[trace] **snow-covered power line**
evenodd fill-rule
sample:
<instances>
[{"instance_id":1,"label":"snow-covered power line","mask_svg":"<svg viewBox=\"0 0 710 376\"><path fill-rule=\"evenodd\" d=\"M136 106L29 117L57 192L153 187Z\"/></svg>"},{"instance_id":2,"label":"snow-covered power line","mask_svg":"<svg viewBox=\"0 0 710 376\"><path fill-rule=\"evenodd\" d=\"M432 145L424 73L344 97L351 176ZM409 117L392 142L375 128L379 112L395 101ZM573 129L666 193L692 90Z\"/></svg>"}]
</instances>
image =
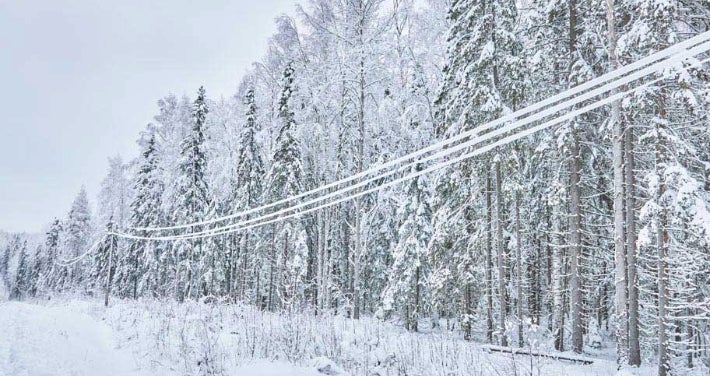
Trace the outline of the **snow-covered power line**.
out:
<instances>
[{"instance_id":1,"label":"snow-covered power line","mask_svg":"<svg viewBox=\"0 0 710 376\"><path fill-rule=\"evenodd\" d=\"M513 120L518 120L514 125L529 124L532 120L522 123L529 118L520 119L524 115L534 114L541 109L568 98L574 98L563 106L559 104L543 112L548 115L539 115L536 120L596 96L611 89L604 90L599 93L599 88L588 93L582 94L586 91L604 83L610 84L620 82L625 79L627 83L633 81L629 76L639 78L648 74L639 75L641 71L650 72L656 71L655 65L659 63L666 64L670 61L681 59L687 56L693 56L708 50L707 43L710 38L710 31L708 31L608 73L569 89L551 97L504 116L500 118L431 145L382 164L374 166L364 171L287 198L228 215L197 222L161 227L135 227L131 230L142 231L155 231L176 230L215 223L246 216L295 201L360 179L432 152L445 148L442 152L423 158L415 160L394 170L371 177L354 185L343 188L317 198L301 206L295 205L292 210L332 197L339 195L401 171L405 171L413 165L442 157L444 152L451 153L473 145L470 139L465 146L446 147L451 144L477 135ZM647 67L628 76L621 77L643 67ZM614 88L619 87L624 84L614 85ZM478 138L476 142L482 142Z\"/></svg>"},{"instance_id":2,"label":"snow-covered power line","mask_svg":"<svg viewBox=\"0 0 710 376\"><path fill-rule=\"evenodd\" d=\"M55 261L55 264L63 267L67 267L77 263L83 259L88 255L94 251L101 242L105 239L107 235L111 234L104 234L89 247L87 251L82 254L71 259L65 260L59 260Z\"/></svg>"},{"instance_id":3,"label":"snow-covered power line","mask_svg":"<svg viewBox=\"0 0 710 376\"><path fill-rule=\"evenodd\" d=\"M562 123L583 114L601 107L620 99L630 94L662 81L665 77L659 77L645 83L638 87L614 94L562 115L530 128L513 133L492 143L451 159L434 164L420 171L414 171L399 178L365 190L297 212L288 214L289 211L294 211L293 207L285 208L279 211L230 225L206 230L200 232L169 236L138 236L129 234L113 233L119 236L139 240L156 240L167 241L214 237L265 225L296 217L360 197L420 176L425 174L459 162L485 153L495 148L528 136L539 131ZM693 53L693 55L710 50L710 43L706 43L701 51ZM656 67L656 71L668 66L667 62ZM704 64L710 62L710 58L697 62L697 64ZM266 221L262 221L269 218L274 218ZM500 132L499 135L507 132Z\"/></svg>"},{"instance_id":4,"label":"snow-covered power line","mask_svg":"<svg viewBox=\"0 0 710 376\"><path fill-rule=\"evenodd\" d=\"M351 186L323 195L311 200L270 213L223 227L185 235L201 235L224 229L246 225L283 214L287 212L297 210L327 199L341 195L349 191L365 186L369 183L392 175L416 164L422 163L448 155L481 142L486 141L527 124L564 109L614 89L655 72L677 61L701 53L710 49L710 41L679 54L667 60L659 62L628 76L622 78L567 102L556 106L489 133L472 139L459 145L446 149L430 156L416 161L402 167L363 181ZM173 238L173 236L151 236L141 237L130 234L119 234L125 237L153 239L166 239Z\"/></svg>"}]
</instances>

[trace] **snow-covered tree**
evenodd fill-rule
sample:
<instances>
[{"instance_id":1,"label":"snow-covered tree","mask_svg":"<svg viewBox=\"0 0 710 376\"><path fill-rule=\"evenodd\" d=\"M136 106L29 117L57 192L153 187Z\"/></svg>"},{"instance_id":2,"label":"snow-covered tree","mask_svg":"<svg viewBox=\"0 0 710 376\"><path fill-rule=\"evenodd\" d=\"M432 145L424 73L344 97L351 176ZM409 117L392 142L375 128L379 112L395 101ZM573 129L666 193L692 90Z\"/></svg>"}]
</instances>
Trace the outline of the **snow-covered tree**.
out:
<instances>
[{"instance_id":1,"label":"snow-covered tree","mask_svg":"<svg viewBox=\"0 0 710 376\"><path fill-rule=\"evenodd\" d=\"M158 242L137 240L130 243L118 266L117 283L122 295L129 295L135 298L139 295L148 294L155 296L164 290L166 283L165 279L168 272L168 261L169 255L165 252L165 248ZM164 187L156 147L155 135L151 135L141 156L139 169L136 176L133 187L136 195L130 205L131 213L130 223L133 228L146 228L158 226L163 224L164 214L162 210L162 198ZM141 231L141 235L148 235L146 231Z\"/></svg>"},{"instance_id":2,"label":"snow-covered tree","mask_svg":"<svg viewBox=\"0 0 710 376\"><path fill-rule=\"evenodd\" d=\"M233 175L232 189L227 206L230 212L244 211L257 206L262 194L265 171L261 148L256 137L259 129L254 88L249 87L245 95L245 102L247 109L245 115L245 120L240 137L240 141L237 152L237 163ZM263 260L257 259L255 254L257 237L251 235L252 231L232 235L230 239L231 243L229 253L227 276L227 289L243 299L248 278L255 278L255 269ZM240 220L248 220L250 216L240 217Z\"/></svg>"},{"instance_id":3,"label":"snow-covered tree","mask_svg":"<svg viewBox=\"0 0 710 376\"><path fill-rule=\"evenodd\" d=\"M86 191L83 186L72 204L67 219L62 227L63 249L62 256L67 259L77 258L87 252L91 245L92 227L91 213ZM64 272L68 273L66 279L61 282L64 285L68 284L76 286L80 284L85 280L86 276L84 274L87 266L86 261L82 260L75 263Z\"/></svg>"},{"instance_id":4,"label":"snow-covered tree","mask_svg":"<svg viewBox=\"0 0 710 376\"><path fill-rule=\"evenodd\" d=\"M14 280L12 284L12 288L10 294L10 299L20 300L24 298L29 292L31 281L31 263L27 248L27 243L25 240L19 248L17 269L15 273Z\"/></svg>"},{"instance_id":5,"label":"snow-covered tree","mask_svg":"<svg viewBox=\"0 0 710 376\"><path fill-rule=\"evenodd\" d=\"M300 219L296 218L282 221L270 228L271 243L268 256L270 265L268 277L269 281L268 292L268 309L274 309L280 307L292 307L302 299L305 286L305 279L307 256L306 234ZM279 115L278 120L281 126L279 133L275 141L274 153L271 166L267 175L266 180L264 202L271 202L297 195L302 191L302 166L300 144L295 135L297 125L294 116L292 99L294 92L294 78L295 71L292 63L287 63L282 79L283 90L279 103ZM285 206L281 205L274 208L277 210Z\"/></svg>"},{"instance_id":6,"label":"snow-covered tree","mask_svg":"<svg viewBox=\"0 0 710 376\"><path fill-rule=\"evenodd\" d=\"M120 156L109 158L109 168L106 176L101 183L101 188L99 194L98 205L99 221L106 224L112 216L115 222L119 228L124 228L128 222L130 215L130 211L131 185L128 176L128 167Z\"/></svg>"},{"instance_id":7,"label":"snow-covered tree","mask_svg":"<svg viewBox=\"0 0 710 376\"><path fill-rule=\"evenodd\" d=\"M90 275L92 286L96 289L104 289L105 299L104 304L108 306L108 300L110 295L116 272L118 256L118 237L112 233L116 230L116 226L110 217L106 227L106 235L99 244L94 254L92 267Z\"/></svg>"},{"instance_id":8,"label":"snow-covered tree","mask_svg":"<svg viewBox=\"0 0 710 376\"><path fill-rule=\"evenodd\" d=\"M180 173L175 182L175 189L176 195L170 217L174 223L190 223L205 220L211 205L210 194L205 176L207 162L203 145L205 141L204 132L205 121L208 111L204 88L200 87L192 108L192 126L191 131L182 142L179 169ZM203 295L206 287L203 283L203 277L205 256L204 241L200 239L179 241L173 248L174 256L177 260L176 271L175 292L180 300L187 298L197 298ZM193 230L202 228L197 225Z\"/></svg>"},{"instance_id":9,"label":"snow-covered tree","mask_svg":"<svg viewBox=\"0 0 710 376\"><path fill-rule=\"evenodd\" d=\"M426 313L427 289L427 280L431 272L429 247L433 231L432 220L432 212L429 206L427 190L423 179L418 178L412 180L409 184L405 197L406 202L402 206L398 213L400 224L398 231L398 241L392 251L393 259L392 266L389 271L389 280L383 296L383 308L387 311L396 310L401 316L408 330L418 331L419 319ZM420 165L415 171L422 169Z\"/></svg>"},{"instance_id":10,"label":"snow-covered tree","mask_svg":"<svg viewBox=\"0 0 710 376\"><path fill-rule=\"evenodd\" d=\"M63 278L67 275L66 273L67 269L56 264L60 255L62 224L58 219L55 219L50 226L49 229L45 235L44 248L46 258L43 270L40 274L40 279L37 283L40 290L54 290L59 288L63 282Z\"/></svg>"}]
</instances>

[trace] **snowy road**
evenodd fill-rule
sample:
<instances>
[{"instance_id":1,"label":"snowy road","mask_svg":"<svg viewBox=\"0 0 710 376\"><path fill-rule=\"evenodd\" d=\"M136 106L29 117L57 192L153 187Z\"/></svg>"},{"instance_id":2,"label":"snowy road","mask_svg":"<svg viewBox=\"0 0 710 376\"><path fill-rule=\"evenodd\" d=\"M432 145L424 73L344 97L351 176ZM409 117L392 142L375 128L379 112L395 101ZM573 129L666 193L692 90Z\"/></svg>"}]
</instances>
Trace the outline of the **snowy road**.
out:
<instances>
[{"instance_id":1,"label":"snowy road","mask_svg":"<svg viewBox=\"0 0 710 376\"><path fill-rule=\"evenodd\" d=\"M70 376L95 375L121 376L126 375L150 375L140 371L130 351L116 348L111 329L105 324L96 320L78 306L41 306L16 302L1 302L0 307L0 375L27 376L64 375Z\"/></svg>"}]
</instances>

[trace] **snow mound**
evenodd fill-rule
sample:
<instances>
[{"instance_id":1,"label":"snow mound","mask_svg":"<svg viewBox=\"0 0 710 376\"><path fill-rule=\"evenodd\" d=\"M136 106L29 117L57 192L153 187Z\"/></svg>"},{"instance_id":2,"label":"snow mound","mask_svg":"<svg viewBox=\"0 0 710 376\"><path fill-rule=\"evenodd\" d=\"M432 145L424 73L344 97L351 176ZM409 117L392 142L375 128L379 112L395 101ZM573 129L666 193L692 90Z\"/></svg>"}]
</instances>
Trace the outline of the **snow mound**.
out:
<instances>
[{"instance_id":1,"label":"snow mound","mask_svg":"<svg viewBox=\"0 0 710 376\"><path fill-rule=\"evenodd\" d=\"M274 361L264 361L255 361L241 366L234 369L234 375L249 376L321 376L324 375L312 367L300 367L286 362Z\"/></svg>"},{"instance_id":2,"label":"snow mound","mask_svg":"<svg viewBox=\"0 0 710 376\"><path fill-rule=\"evenodd\" d=\"M331 360L325 357L319 357L312 360L312 366L321 374L331 376L344 376L346 373Z\"/></svg>"}]
</instances>

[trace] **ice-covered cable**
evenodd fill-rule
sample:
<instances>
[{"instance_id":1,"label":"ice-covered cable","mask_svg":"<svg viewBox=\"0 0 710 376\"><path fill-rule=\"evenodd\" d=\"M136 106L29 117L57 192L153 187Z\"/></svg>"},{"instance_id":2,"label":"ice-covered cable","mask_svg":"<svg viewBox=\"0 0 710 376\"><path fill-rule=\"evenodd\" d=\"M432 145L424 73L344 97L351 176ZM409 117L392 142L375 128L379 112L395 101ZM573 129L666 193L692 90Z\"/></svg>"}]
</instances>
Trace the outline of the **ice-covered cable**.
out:
<instances>
[{"instance_id":1,"label":"ice-covered cable","mask_svg":"<svg viewBox=\"0 0 710 376\"><path fill-rule=\"evenodd\" d=\"M180 229L209 224L237 218L278 206L336 187L397 165L408 160L424 155L430 152L435 151L453 143L475 135L505 123L536 111L566 98L571 97L610 80L615 80L624 75L649 64L667 58L710 39L710 30L642 59L567 90L547 99L541 101L493 121L464 132L421 149L382 164L374 166L364 171L296 195L280 200L225 216L197 222L161 227L133 227L132 230L143 231L159 231ZM382 178L380 175L369 180L377 180ZM412 164L422 163L422 160L416 160ZM399 169L407 169L410 165Z\"/></svg>"},{"instance_id":2,"label":"ice-covered cable","mask_svg":"<svg viewBox=\"0 0 710 376\"><path fill-rule=\"evenodd\" d=\"M298 212L281 216L271 220L242 227L243 223L207 230L199 233L168 236L148 237L125 234L114 234L127 238L141 240L162 240L166 241L181 240L211 237L222 235L261 226L296 217L365 195L400 183L464 160L487 152L496 147L501 146L557 124L567 121L575 117L608 104L638 90L645 88L665 79L661 77L650 81L638 87L618 93L580 108L536 126L513 134L470 152L452 159L435 164L420 171L416 171L394 180L363 191ZM266 215L252 219L256 221L262 221ZM699 64L707 63L710 59L706 59L699 62Z\"/></svg>"},{"instance_id":3,"label":"ice-covered cable","mask_svg":"<svg viewBox=\"0 0 710 376\"><path fill-rule=\"evenodd\" d=\"M66 260L59 260L55 261L55 264L63 267L67 267L77 263L93 252L98 245L105 239L107 235L112 235L109 233L104 233L98 240L94 242L92 246L89 247L87 251L80 255L74 258Z\"/></svg>"},{"instance_id":4,"label":"ice-covered cable","mask_svg":"<svg viewBox=\"0 0 710 376\"><path fill-rule=\"evenodd\" d=\"M193 233L174 235L175 236L202 235L225 229L233 228L257 222L303 208L327 199L339 196L345 193L364 186L375 180L381 179L403 171L405 167L409 167L448 155L501 135L543 118L558 111L547 110L532 116L485 134L453 147L443 150L438 153L414 162L400 168L344 188L296 205L287 207L275 212L266 214L247 220L216 228ZM564 109L600 94L612 90L657 71L675 61L679 61L691 55L697 54L710 49L710 41L704 44L671 59L658 63L616 82L608 84L604 87L596 90L587 95L576 98L569 105L563 106ZM168 239L174 236L146 236L142 237L131 234L120 233L120 236L125 237L152 239Z\"/></svg>"}]
</instances>

